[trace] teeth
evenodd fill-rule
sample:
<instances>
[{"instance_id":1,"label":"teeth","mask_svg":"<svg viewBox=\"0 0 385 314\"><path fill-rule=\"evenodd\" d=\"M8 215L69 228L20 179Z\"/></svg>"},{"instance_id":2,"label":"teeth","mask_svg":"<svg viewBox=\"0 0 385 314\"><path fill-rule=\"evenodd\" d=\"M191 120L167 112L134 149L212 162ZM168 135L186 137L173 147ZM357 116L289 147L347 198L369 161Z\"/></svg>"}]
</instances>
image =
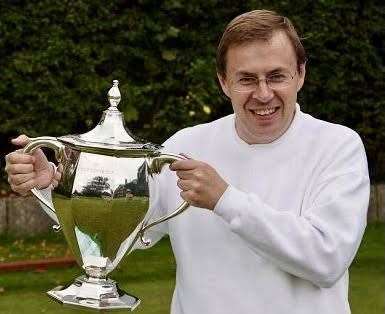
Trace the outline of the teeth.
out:
<instances>
[{"instance_id":1,"label":"teeth","mask_svg":"<svg viewBox=\"0 0 385 314\"><path fill-rule=\"evenodd\" d=\"M267 109L259 110L253 110L251 111L255 114L261 115L262 116L271 114L275 112L276 110L276 108L265 108Z\"/></svg>"}]
</instances>

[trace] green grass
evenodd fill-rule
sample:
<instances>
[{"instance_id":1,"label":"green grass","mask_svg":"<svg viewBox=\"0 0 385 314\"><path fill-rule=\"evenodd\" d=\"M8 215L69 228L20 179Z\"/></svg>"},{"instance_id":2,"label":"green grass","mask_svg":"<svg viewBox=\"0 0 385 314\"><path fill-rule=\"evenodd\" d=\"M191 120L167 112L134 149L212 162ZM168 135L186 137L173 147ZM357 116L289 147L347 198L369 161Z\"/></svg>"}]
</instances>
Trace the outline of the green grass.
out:
<instances>
[{"instance_id":1,"label":"green grass","mask_svg":"<svg viewBox=\"0 0 385 314\"><path fill-rule=\"evenodd\" d=\"M169 306L174 284L175 264L168 240L164 239L153 248L143 251L136 251L132 254L112 273L111 277L119 282L121 288L128 292L138 296L142 299L142 303L135 312L139 314L158 314L169 313ZM70 282L82 272L76 267L63 269L52 269L42 272L26 271L22 272L0 273L0 286L3 290L0 294L0 314L39 313L91 313L85 310L75 310L61 306L47 297L44 292L54 287ZM357 256L350 269L350 301L353 314L385 314L385 243L384 224L374 224L368 226L364 239ZM23 240L24 249L33 247L30 252L40 251L43 237ZM64 243L60 236L55 235L48 237L45 243L45 247L52 247L48 251L52 253L58 243ZM10 248L16 244L20 246L20 240L2 237L0 241L0 250L5 247ZM13 260L19 254L24 257L21 248L17 250L11 248ZM62 252L64 248L60 248L57 252Z\"/></svg>"},{"instance_id":2,"label":"green grass","mask_svg":"<svg viewBox=\"0 0 385 314\"><path fill-rule=\"evenodd\" d=\"M139 314L148 313L169 313L169 306L172 294L174 284L175 268L175 263L167 238L149 250L141 251L135 251L111 274L111 278L118 281L122 289L141 298L142 302L135 312ZM74 310L70 308L62 307L45 295L45 291L49 290L59 285L65 285L82 273L78 267L72 267L64 269L50 269L44 272L26 271L22 272L0 273L0 287L5 290L0 293L0 314L36 313L90 313L86 310Z\"/></svg>"},{"instance_id":3,"label":"green grass","mask_svg":"<svg viewBox=\"0 0 385 314\"><path fill-rule=\"evenodd\" d=\"M352 314L385 314L385 224L373 224L368 226L362 243L358 253L350 269L350 281L349 298L352 310Z\"/></svg>"},{"instance_id":4,"label":"green grass","mask_svg":"<svg viewBox=\"0 0 385 314\"><path fill-rule=\"evenodd\" d=\"M62 233L56 233L52 232L45 235L41 235L33 237L23 238L8 236L4 235L0 235L0 262L9 262L32 259L32 260L56 257L70 256L72 255L68 247L65 243ZM0 277L1 279L1 272Z\"/></svg>"}]
</instances>

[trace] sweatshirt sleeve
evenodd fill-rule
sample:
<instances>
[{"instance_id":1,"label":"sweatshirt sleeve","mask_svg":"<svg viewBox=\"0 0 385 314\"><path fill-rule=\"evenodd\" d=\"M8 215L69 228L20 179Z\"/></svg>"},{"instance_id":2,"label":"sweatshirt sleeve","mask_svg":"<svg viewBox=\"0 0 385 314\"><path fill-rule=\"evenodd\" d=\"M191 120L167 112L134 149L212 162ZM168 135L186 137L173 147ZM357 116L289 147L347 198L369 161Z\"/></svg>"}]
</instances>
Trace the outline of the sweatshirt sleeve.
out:
<instances>
[{"instance_id":1,"label":"sweatshirt sleeve","mask_svg":"<svg viewBox=\"0 0 385 314\"><path fill-rule=\"evenodd\" d=\"M353 259L357 251L365 229L370 187L365 154L362 144L350 151L338 154L331 165L320 176L311 194L311 199L300 214L290 210L277 210L262 201L258 195L244 192L230 185L217 203L213 211L228 223L231 230L239 235L256 253L270 261L278 267L291 274L310 281L320 287L331 287L346 271Z\"/></svg>"}]
</instances>

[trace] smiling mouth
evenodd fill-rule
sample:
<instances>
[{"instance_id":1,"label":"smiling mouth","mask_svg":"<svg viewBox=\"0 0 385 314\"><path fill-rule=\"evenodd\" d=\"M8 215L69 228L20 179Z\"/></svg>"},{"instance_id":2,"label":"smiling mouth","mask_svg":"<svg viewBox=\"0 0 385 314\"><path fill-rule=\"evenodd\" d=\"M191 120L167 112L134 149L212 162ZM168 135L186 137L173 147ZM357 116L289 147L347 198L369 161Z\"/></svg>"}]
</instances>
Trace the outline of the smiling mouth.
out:
<instances>
[{"instance_id":1,"label":"smiling mouth","mask_svg":"<svg viewBox=\"0 0 385 314\"><path fill-rule=\"evenodd\" d=\"M272 115L280 108L278 107L267 107L269 108L257 109L252 109L254 110L249 109L249 110L252 114L256 116L267 117Z\"/></svg>"}]
</instances>

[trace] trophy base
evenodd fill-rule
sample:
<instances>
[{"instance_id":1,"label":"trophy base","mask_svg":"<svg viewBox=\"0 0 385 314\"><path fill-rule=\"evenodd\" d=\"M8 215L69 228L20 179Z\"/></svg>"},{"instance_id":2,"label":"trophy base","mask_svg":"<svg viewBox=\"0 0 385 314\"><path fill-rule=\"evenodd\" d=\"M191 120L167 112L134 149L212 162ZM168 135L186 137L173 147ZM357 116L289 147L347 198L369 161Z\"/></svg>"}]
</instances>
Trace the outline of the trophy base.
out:
<instances>
[{"instance_id":1,"label":"trophy base","mask_svg":"<svg viewBox=\"0 0 385 314\"><path fill-rule=\"evenodd\" d=\"M140 304L140 299L134 296L130 295L119 289L115 281L108 279L102 279L92 278L84 276L80 276L75 281L75 282L66 287L60 286L48 291L47 294L55 300L67 306L76 307L82 307L90 309L108 311L125 309L132 311Z\"/></svg>"}]
</instances>

